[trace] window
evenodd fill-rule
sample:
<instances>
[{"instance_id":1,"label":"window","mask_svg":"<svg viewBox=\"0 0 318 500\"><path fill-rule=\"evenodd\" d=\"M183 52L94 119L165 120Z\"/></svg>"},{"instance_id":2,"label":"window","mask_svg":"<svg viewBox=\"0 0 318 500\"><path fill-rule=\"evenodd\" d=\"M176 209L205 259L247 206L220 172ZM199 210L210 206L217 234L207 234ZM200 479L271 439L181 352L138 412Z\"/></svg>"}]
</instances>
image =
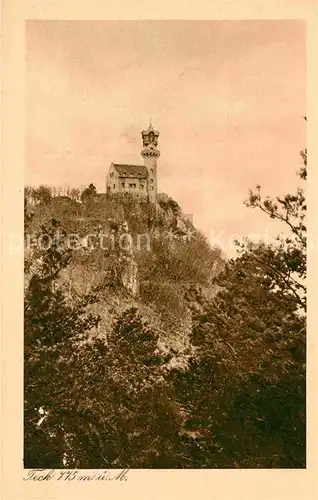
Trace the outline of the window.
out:
<instances>
[{"instance_id":1,"label":"window","mask_svg":"<svg viewBox=\"0 0 318 500\"><path fill-rule=\"evenodd\" d=\"M110 177L113 177L114 176L114 172L111 172L110 175Z\"/></svg>"},{"instance_id":2,"label":"window","mask_svg":"<svg viewBox=\"0 0 318 500\"><path fill-rule=\"evenodd\" d=\"M125 188L125 182L122 182L121 184L122 188Z\"/></svg>"},{"instance_id":3,"label":"window","mask_svg":"<svg viewBox=\"0 0 318 500\"><path fill-rule=\"evenodd\" d=\"M151 190L154 190L154 187L151 187Z\"/></svg>"},{"instance_id":4,"label":"window","mask_svg":"<svg viewBox=\"0 0 318 500\"><path fill-rule=\"evenodd\" d=\"M114 185L116 184L113 184L113 188L114 190L116 186Z\"/></svg>"},{"instance_id":5,"label":"window","mask_svg":"<svg viewBox=\"0 0 318 500\"><path fill-rule=\"evenodd\" d=\"M151 168L150 170L153 175L153 169Z\"/></svg>"},{"instance_id":6,"label":"window","mask_svg":"<svg viewBox=\"0 0 318 500\"><path fill-rule=\"evenodd\" d=\"M130 183L129 186L131 188L136 188L136 184L134 183Z\"/></svg>"},{"instance_id":7,"label":"window","mask_svg":"<svg viewBox=\"0 0 318 500\"><path fill-rule=\"evenodd\" d=\"M150 183L153 183L153 179L150 179Z\"/></svg>"}]
</instances>

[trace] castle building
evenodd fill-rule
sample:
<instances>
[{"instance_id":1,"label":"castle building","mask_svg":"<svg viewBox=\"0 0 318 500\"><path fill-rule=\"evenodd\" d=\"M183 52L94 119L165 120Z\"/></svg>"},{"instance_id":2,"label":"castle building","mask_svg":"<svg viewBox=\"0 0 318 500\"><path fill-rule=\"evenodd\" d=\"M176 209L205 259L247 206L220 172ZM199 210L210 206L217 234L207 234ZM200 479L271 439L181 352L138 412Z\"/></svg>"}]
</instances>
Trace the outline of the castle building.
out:
<instances>
[{"instance_id":1,"label":"castle building","mask_svg":"<svg viewBox=\"0 0 318 500\"><path fill-rule=\"evenodd\" d=\"M157 161L161 152L157 149L158 143L159 132L154 129L150 123L148 129L141 132L143 147L141 151L141 155L144 161L144 165L129 165L125 164L111 163L106 179L106 190L107 196L111 196L115 194L131 194L137 197L146 199L153 203L157 201Z\"/></svg>"}]
</instances>

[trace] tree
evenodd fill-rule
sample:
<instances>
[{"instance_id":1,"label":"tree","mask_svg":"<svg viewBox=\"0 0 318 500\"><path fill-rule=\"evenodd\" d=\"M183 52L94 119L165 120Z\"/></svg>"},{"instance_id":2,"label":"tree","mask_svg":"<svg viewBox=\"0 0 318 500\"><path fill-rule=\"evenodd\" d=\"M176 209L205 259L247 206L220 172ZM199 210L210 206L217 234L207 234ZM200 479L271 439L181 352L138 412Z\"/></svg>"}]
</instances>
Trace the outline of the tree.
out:
<instances>
[{"instance_id":1,"label":"tree","mask_svg":"<svg viewBox=\"0 0 318 500\"><path fill-rule=\"evenodd\" d=\"M86 202L94 198L96 195L97 193L96 188L92 183L82 192L81 199L84 202Z\"/></svg>"},{"instance_id":2,"label":"tree","mask_svg":"<svg viewBox=\"0 0 318 500\"><path fill-rule=\"evenodd\" d=\"M72 188L69 195L72 200L76 201L76 202L80 200L80 190L77 188Z\"/></svg>"},{"instance_id":3,"label":"tree","mask_svg":"<svg viewBox=\"0 0 318 500\"><path fill-rule=\"evenodd\" d=\"M174 382L180 403L185 406L187 417L185 426L200 437L191 447L192 466L211 467L305 467L305 401L306 387L305 370L306 352L305 347L306 319L306 230L305 221L306 205L303 190L299 188L295 194L274 200L262 197L258 186L256 193L251 192L246 205L262 210L272 218L281 220L290 231L290 235L278 237L275 244L253 243L248 241L238 246L238 257L227 262L213 282L220 290L212 300L206 300L201 290L193 289L190 297L194 324L192 335L192 342L196 349L196 355L185 373L174 373ZM306 164L300 172L301 179L306 179ZM202 451L196 454L194 448Z\"/></svg>"},{"instance_id":4,"label":"tree","mask_svg":"<svg viewBox=\"0 0 318 500\"><path fill-rule=\"evenodd\" d=\"M35 200L39 203L47 204L51 201L52 197L52 195L51 188L47 186L42 185L35 189L34 192L34 196Z\"/></svg>"},{"instance_id":5,"label":"tree","mask_svg":"<svg viewBox=\"0 0 318 500\"><path fill-rule=\"evenodd\" d=\"M76 303L71 304L58 285L58 280L61 272L70 262L72 251L65 246L65 240L66 234L62 231L58 232L59 225L57 221L53 219L51 225L42 227L41 237L45 236L46 240L51 243L44 249L36 248L32 256L25 261L25 271L29 279L25 292L24 341L24 353L25 357L24 372L25 394L25 466L30 467L44 466L50 462L52 467L61 465L61 443L65 443L65 435L63 420L55 425L55 431L50 430L50 420L54 420L55 406L59 404L58 394L65 391L62 368L64 360L68 358L74 344L81 342L90 330L98 324L100 318L86 313L87 305L97 300L96 293L92 292L81 298ZM40 416L45 413L45 424L39 426ZM58 410L63 412L63 405ZM44 428L48 427L47 433Z\"/></svg>"},{"instance_id":6,"label":"tree","mask_svg":"<svg viewBox=\"0 0 318 500\"><path fill-rule=\"evenodd\" d=\"M25 366L25 441L24 462L26 467L79 467L83 468L163 466L166 461L171 462L174 456L173 445L178 426L177 416L164 381L164 365L170 359L159 352L157 345L158 337L142 319L135 308L129 309L119 316L107 341L90 337L90 331L98 325L100 318L88 312L87 307L96 301L105 284L74 301L64 293L60 283L60 274L70 263L74 253L67 246L67 235L54 218L50 225L41 227L41 233L51 244L44 249L37 247L26 266L28 281L25 293Z\"/></svg>"},{"instance_id":7,"label":"tree","mask_svg":"<svg viewBox=\"0 0 318 500\"><path fill-rule=\"evenodd\" d=\"M137 309L133 307L126 310L118 318L108 339L108 353L109 373L108 378L99 378L103 395L109 393L108 410L113 415L109 418L114 429L112 436L113 450L107 457L112 466L123 467L163 467L167 464L173 463L175 437L178 431L178 415L174 406L171 390L165 382L165 367L170 358L169 354L163 354L157 346L158 336L141 317ZM109 432L101 448L109 448ZM94 464L101 466L100 456ZM109 387L117 388L110 394Z\"/></svg>"},{"instance_id":8,"label":"tree","mask_svg":"<svg viewBox=\"0 0 318 500\"><path fill-rule=\"evenodd\" d=\"M275 201L269 197L262 199L260 185L255 193L251 191L248 199L246 205L254 208L258 208L272 218L283 222L290 229L290 236L285 237L281 236L277 236L277 245L273 246L267 246L260 256L255 255L254 258L263 268L269 276L272 276L273 282L279 289L282 294L289 296L290 300L294 301L303 311L306 311L306 287L305 283L306 275L306 229L305 220L307 207L303 189L298 189L296 195L287 194L283 198L277 197ZM306 154L304 153L304 166L299 173L301 179L306 179Z\"/></svg>"}]
</instances>

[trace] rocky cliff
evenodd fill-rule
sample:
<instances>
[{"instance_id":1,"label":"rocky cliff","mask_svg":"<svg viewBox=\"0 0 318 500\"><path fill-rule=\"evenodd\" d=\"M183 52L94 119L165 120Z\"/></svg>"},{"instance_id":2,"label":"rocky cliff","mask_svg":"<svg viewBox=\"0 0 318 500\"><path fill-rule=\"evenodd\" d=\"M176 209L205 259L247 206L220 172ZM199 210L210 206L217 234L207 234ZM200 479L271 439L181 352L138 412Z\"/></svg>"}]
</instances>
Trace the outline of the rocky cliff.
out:
<instances>
[{"instance_id":1,"label":"rocky cliff","mask_svg":"<svg viewBox=\"0 0 318 500\"><path fill-rule=\"evenodd\" d=\"M84 203L77 203L65 197L52 199L48 204L40 204L32 209L34 213L29 230L35 238L41 231L41 225L48 223L53 216L70 237L73 250L71 262L62 275L61 286L67 290L70 298L86 293L93 287L104 284L98 303L91 306L92 310L100 315L102 320L97 330L91 334L106 337L115 318L128 307L135 306L154 329L159 332L162 344L177 352L186 352L189 345L188 336L191 326L191 318L186 298L188 287L198 286L211 292L211 279L223 262L219 250L211 248L203 235L197 231L188 217L184 215L177 203L166 196L159 197L159 204L151 204L128 197L108 200L101 195Z\"/></svg>"}]
</instances>

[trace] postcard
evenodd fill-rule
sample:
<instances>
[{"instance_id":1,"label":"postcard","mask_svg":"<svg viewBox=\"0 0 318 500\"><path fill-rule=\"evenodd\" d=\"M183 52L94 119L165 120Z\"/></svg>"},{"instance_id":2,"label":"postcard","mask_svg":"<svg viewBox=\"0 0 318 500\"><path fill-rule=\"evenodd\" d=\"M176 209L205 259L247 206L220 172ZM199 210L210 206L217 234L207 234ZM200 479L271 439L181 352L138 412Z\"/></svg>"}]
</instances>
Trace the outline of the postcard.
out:
<instances>
[{"instance_id":1,"label":"postcard","mask_svg":"<svg viewBox=\"0 0 318 500\"><path fill-rule=\"evenodd\" d=\"M315 2L226 2L168 5L91 2L81 6L74 2L11 2L4 3L3 156L3 303L4 498L101 498L176 499L315 498L314 376L314 306L317 235L315 184L315 101L310 97L316 75L310 62L315 50Z\"/></svg>"}]
</instances>

